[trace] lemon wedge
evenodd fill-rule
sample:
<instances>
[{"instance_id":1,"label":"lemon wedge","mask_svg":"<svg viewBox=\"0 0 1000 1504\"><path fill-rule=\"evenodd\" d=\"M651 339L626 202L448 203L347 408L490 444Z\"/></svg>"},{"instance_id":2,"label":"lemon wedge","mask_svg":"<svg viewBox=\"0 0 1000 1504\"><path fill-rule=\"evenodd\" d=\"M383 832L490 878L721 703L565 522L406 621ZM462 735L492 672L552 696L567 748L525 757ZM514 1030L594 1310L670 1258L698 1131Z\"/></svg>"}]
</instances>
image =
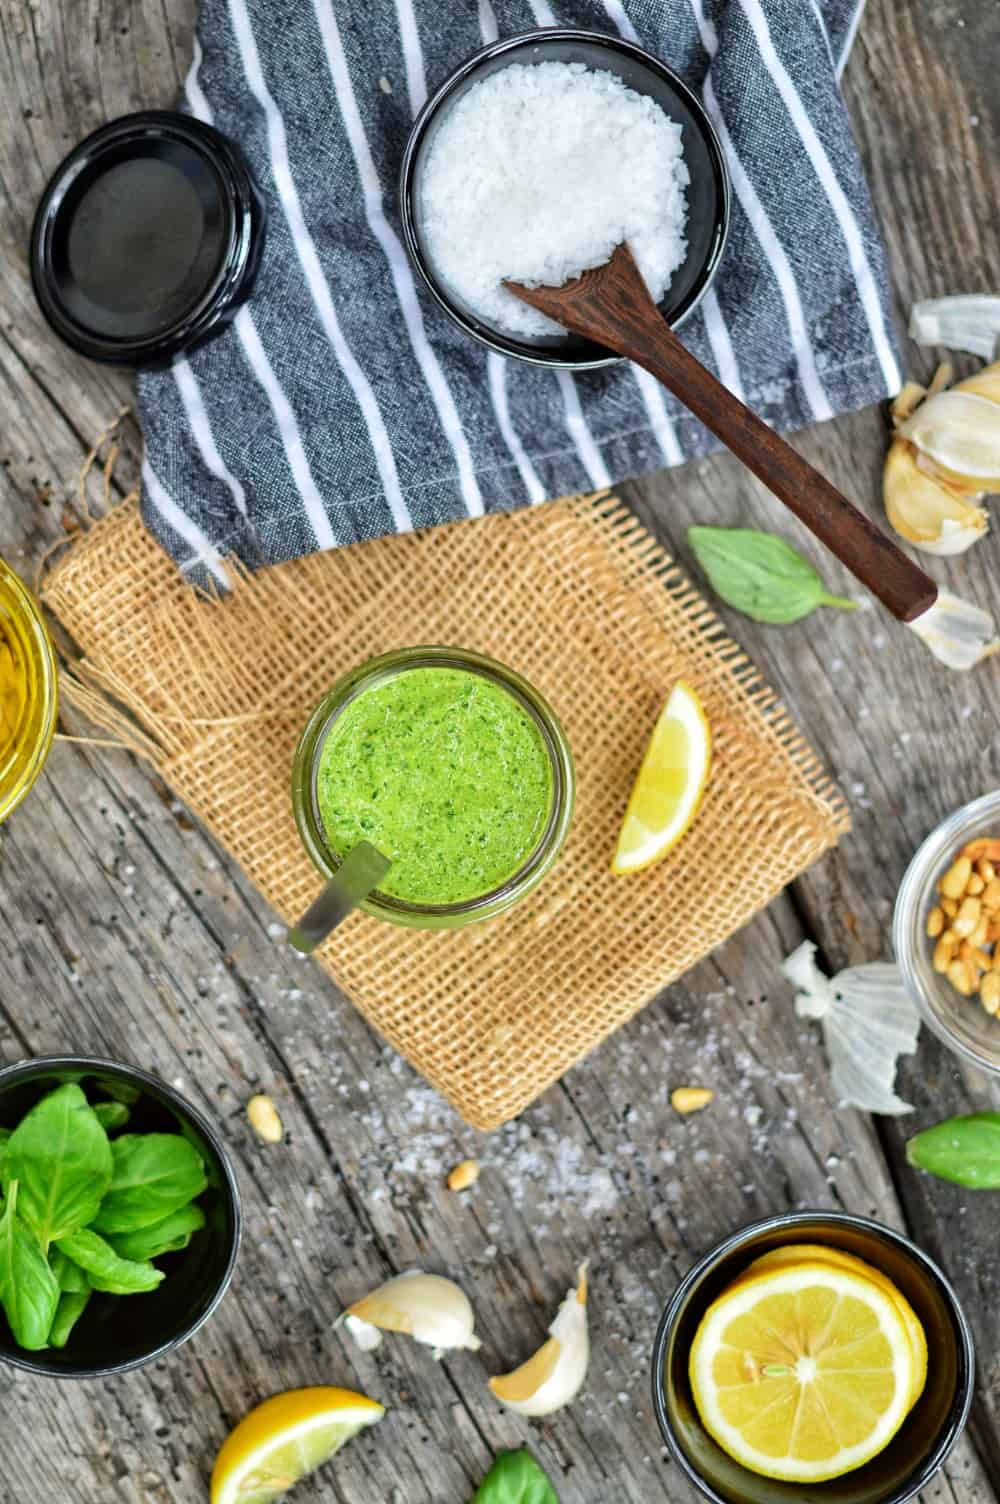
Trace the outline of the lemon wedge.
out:
<instances>
[{"instance_id":1,"label":"lemon wedge","mask_svg":"<svg viewBox=\"0 0 1000 1504\"><path fill-rule=\"evenodd\" d=\"M781 1246L755 1260L743 1278L774 1267L794 1267L805 1262L818 1261L853 1270L879 1287L893 1300L899 1310L906 1328L914 1358L914 1379L910 1402L911 1408L922 1392L927 1378L927 1342L923 1326L907 1299L891 1280L880 1270L844 1250L825 1245L797 1244Z\"/></svg>"},{"instance_id":2,"label":"lemon wedge","mask_svg":"<svg viewBox=\"0 0 1000 1504\"><path fill-rule=\"evenodd\" d=\"M709 724L695 691L683 681L677 682L657 722L629 800L611 870L620 875L641 870L662 859L688 829L697 814L710 771L712 738Z\"/></svg>"},{"instance_id":3,"label":"lemon wedge","mask_svg":"<svg viewBox=\"0 0 1000 1504\"><path fill-rule=\"evenodd\" d=\"M211 1504L270 1504L333 1456L350 1439L362 1429L382 1419L385 1407L359 1394L341 1388L320 1386L285 1391L256 1406L232 1431L218 1453L211 1480Z\"/></svg>"},{"instance_id":4,"label":"lemon wedge","mask_svg":"<svg viewBox=\"0 0 1000 1504\"><path fill-rule=\"evenodd\" d=\"M724 1451L749 1470L766 1477L797 1483L814 1483L839 1477L863 1465L885 1448L907 1416L914 1390L915 1360L908 1331L897 1302L865 1274L823 1260L772 1268L739 1279L709 1307L696 1333L688 1362L692 1391L702 1423Z\"/></svg>"}]
</instances>

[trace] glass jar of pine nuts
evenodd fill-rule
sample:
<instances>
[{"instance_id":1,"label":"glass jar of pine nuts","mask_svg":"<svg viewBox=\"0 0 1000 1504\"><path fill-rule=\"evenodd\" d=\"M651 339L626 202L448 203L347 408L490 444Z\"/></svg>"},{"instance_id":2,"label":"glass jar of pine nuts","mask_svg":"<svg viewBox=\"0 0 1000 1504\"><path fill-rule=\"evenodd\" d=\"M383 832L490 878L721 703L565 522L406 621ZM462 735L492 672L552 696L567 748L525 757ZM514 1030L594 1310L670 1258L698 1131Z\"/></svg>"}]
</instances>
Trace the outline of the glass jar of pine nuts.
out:
<instances>
[{"instance_id":1,"label":"glass jar of pine nuts","mask_svg":"<svg viewBox=\"0 0 1000 1504\"><path fill-rule=\"evenodd\" d=\"M957 1055L987 1071L1000 1074L1000 1008L995 997L993 973L1000 966L1000 909L994 906L995 890L990 885L1000 874L1000 861L993 862L988 853L1000 851L1000 793L1000 789L968 803L946 819L928 836L911 861L898 892L893 921L893 946L906 988L928 1026ZM955 871L963 852L968 856Z\"/></svg>"},{"instance_id":2,"label":"glass jar of pine nuts","mask_svg":"<svg viewBox=\"0 0 1000 1504\"><path fill-rule=\"evenodd\" d=\"M37 602L15 572L0 558L0 823L7 818L31 787L45 762L54 734L57 712L57 675L54 651Z\"/></svg>"}]
</instances>

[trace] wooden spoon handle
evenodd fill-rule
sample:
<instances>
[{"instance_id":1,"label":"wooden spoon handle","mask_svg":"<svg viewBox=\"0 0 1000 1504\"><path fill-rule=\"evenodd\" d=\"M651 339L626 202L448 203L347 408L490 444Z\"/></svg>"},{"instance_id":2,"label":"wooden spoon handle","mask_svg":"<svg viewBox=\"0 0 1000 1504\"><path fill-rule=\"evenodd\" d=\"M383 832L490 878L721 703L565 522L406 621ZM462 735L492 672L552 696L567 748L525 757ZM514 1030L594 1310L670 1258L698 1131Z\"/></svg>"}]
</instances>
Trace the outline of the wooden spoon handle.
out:
<instances>
[{"instance_id":1,"label":"wooden spoon handle","mask_svg":"<svg viewBox=\"0 0 1000 1504\"><path fill-rule=\"evenodd\" d=\"M899 620L909 623L926 612L935 602L938 587L879 528L761 419L727 390L681 343L653 303L627 246L619 245L610 262L559 288L525 288L508 282L513 291L563 324L645 367L712 431Z\"/></svg>"},{"instance_id":2,"label":"wooden spoon handle","mask_svg":"<svg viewBox=\"0 0 1000 1504\"><path fill-rule=\"evenodd\" d=\"M627 354L653 374L699 418L900 621L909 622L924 614L936 600L937 586L895 543L787 442L738 399L686 349L662 318L654 336Z\"/></svg>"}]
</instances>

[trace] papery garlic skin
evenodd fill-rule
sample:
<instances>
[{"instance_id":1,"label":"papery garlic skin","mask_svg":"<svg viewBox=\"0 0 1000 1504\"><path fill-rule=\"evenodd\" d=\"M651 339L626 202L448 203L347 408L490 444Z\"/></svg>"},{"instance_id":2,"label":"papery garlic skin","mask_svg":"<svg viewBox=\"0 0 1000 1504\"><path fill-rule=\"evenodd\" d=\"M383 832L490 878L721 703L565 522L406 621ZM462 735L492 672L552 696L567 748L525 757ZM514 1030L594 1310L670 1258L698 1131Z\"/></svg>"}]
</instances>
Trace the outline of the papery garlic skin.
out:
<instances>
[{"instance_id":1,"label":"papery garlic skin","mask_svg":"<svg viewBox=\"0 0 1000 1504\"><path fill-rule=\"evenodd\" d=\"M351 1336L364 1351L379 1346L382 1331L400 1332L435 1350L435 1356L457 1349L477 1350L481 1344L474 1332L474 1314L467 1296L453 1281L418 1270L411 1270L390 1280L348 1308L341 1319Z\"/></svg>"},{"instance_id":2,"label":"papery garlic skin","mask_svg":"<svg viewBox=\"0 0 1000 1504\"><path fill-rule=\"evenodd\" d=\"M590 1352L586 1305L587 1299L587 1263L579 1268L577 1287L570 1288L550 1327L548 1341L528 1360L513 1372L489 1379L489 1387L507 1408L520 1415L533 1418L549 1415L572 1401L580 1391L587 1374Z\"/></svg>"},{"instance_id":3,"label":"papery garlic skin","mask_svg":"<svg viewBox=\"0 0 1000 1504\"><path fill-rule=\"evenodd\" d=\"M948 667L960 671L968 671L983 659L1000 651L1000 643L992 617L985 611L947 592L940 592L933 606L914 621L907 624L939 660Z\"/></svg>"},{"instance_id":4,"label":"papery garlic skin","mask_svg":"<svg viewBox=\"0 0 1000 1504\"><path fill-rule=\"evenodd\" d=\"M919 302L912 309L909 330L911 337L919 344L967 351L987 359L994 358L1000 333L1000 297L987 295L958 295Z\"/></svg>"},{"instance_id":5,"label":"papery garlic skin","mask_svg":"<svg viewBox=\"0 0 1000 1504\"><path fill-rule=\"evenodd\" d=\"M781 964L783 973L796 989L795 1007L798 1017L820 1020L830 1067L831 1085L838 1096L839 1104L885 1115L903 1115L914 1109L896 1094L894 1087L898 1056L915 1052L920 1028L920 1013L905 989L900 969L896 964L874 963L845 970L828 979L815 963L816 945L806 940Z\"/></svg>"},{"instance_id":6,"label":"papery garlic skin","mask_svg":"<svg viewBox=\"0 0 1000 1504\"><path fill-rule=\"evenodd\" d=\"M988 514L919 466L912 444L898 437L891 443L883 474L883 495L888 520L899 535L922 552L943 556L956 555L964 552L987 533L989 524Z\"/></svg>"},{"instance_id":7,"label":"papery garlic skin","mask_svg":"<svg viewBox=\"0 0 1000 1504\"><path fill-rule=\"evenodd\" d=\"M900 425L898 432L934 461L945 473L975 483L983 490L1000 489L1000 404L983 395L959 386L927 398Z\"/></svg>"}]
</instances>

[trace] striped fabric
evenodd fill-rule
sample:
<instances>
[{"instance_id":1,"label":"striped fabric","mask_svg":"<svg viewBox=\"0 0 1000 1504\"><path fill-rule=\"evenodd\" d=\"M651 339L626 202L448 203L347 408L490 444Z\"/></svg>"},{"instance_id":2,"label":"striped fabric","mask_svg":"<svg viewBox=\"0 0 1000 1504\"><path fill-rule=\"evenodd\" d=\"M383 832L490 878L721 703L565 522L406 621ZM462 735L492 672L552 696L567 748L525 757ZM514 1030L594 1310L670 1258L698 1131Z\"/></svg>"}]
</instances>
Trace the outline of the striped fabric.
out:
<instances>
[{"instance_id":1,"label":"striped fabric","mask_svg":"<svg viewBox=\"0 0 1000 1504\"><path fill-rule=\"evenodd\" d=\"M138 398L147 443L142 505L148 526L192 578L224 580L222 559L233 552L252 565L604 485L703 453L714 441L652 378L628 364L582 375L535 369L491 355L450 324L417 284L402 245L394 188L408 129L428 92L481 43L538 25L575 23L637 40L668 61L698 89L726 147L735 193L732 233L722 273L683 334L691 349L771 424L789 430L863 405L898 389L900 378L889 317L883 257L837 81L860 18L856 0L412 0L204 0L184 105L243 143L272 208L264 260L254 297L223 336L166 371L141 375Z\"/></svg>"}]
</instances>

